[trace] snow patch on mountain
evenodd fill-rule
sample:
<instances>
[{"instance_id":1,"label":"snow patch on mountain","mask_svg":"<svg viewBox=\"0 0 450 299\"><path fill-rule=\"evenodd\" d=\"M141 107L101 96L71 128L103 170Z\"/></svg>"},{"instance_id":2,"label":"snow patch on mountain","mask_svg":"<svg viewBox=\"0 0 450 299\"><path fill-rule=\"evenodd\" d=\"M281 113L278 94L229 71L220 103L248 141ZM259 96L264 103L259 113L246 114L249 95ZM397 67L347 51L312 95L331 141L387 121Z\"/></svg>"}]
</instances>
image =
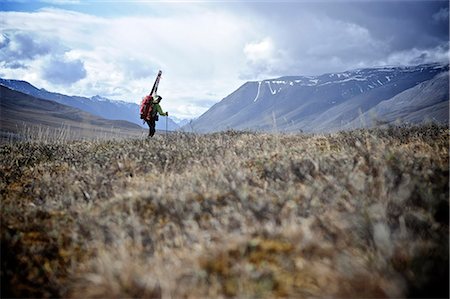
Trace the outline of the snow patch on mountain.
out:
<instances>
[{"instance_id":1,"label":"snow patch on mountain","mask_svg":"<svg viewBox=\"0 0 450 299\"><path fill-rule=\"evenodd\" d=\"M104 102L113 102L109 99L98 95L91 97L91 100L95 101Z\"/></svg>"},{"instance_id":2,"label":"snow patch on mountain","mask_svg":"<svg viewBox=\"0 0 450 299\"><path fill-rule=\"evenodd\" d=\"M277 93L277 90L273 90L271 86L271 81L265 81L265 83L267 83L269 87L271 94L274 95Z\"/></svg>"},{"instance_id":3,"label":"snow patch on mountain","mask_svg":"<svg viewBox=\"0 0 450 299\"><path fill-rule=\"evenodd\" d=\"M188 124L195 119L184 119L178 118L174 116L170 116L170 117L174 122L175 123L181 128L183 126Z\"/></svg>"},{"instance_id":4,"label":"snow patch on mountain","mask_svg":"<svg viewBox=\"0 0 450 299\"><path fill-rule=\"evenodd\" d=\"M252 101L255 102L256 102L259 96L260 92L261 85L262 81L259 81L258 83L258 87L256 96L254 100Z\"/></svg>"}]
</instances>

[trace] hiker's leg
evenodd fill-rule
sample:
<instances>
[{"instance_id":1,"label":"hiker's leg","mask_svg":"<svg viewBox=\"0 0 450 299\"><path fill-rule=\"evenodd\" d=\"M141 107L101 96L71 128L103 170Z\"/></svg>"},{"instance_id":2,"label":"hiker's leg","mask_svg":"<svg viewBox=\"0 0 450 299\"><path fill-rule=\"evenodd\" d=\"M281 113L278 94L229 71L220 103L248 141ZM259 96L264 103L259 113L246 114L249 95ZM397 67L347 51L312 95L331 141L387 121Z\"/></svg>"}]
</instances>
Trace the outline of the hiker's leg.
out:
<instances>
[{"instance_id":1,"label":"hiker's leg","mask_svg":"<svg viewBox=\"0 0 450 299\"><path fill-rule=\"evenodd\" d=\"M152 137L153 137L153 134L154 136L156 130L155 129L156 124L155 119L152 118L148 123L149 125L149 136Z\"/></svg>"},{"instance_id":2,"label":"hiker's leg","mask_svg":"<svg viewBox=\"0 0 450 299\"><path fill-rule=\"evenodd\" d=\"M154 133L152 133L152 121L150 120L146 120L147 125L149 126L149 130L148 137L152 137Z\"/></svg>"}]
</instances>

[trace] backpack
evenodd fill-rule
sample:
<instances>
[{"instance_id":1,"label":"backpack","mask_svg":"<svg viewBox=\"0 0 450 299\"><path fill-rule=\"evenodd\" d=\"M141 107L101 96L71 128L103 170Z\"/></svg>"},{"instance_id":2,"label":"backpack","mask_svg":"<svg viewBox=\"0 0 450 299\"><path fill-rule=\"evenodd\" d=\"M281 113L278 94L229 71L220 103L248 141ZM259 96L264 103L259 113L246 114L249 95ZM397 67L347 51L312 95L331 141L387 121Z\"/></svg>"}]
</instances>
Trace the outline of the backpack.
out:
<instances>
[{"instance_id":1,"label":"backpack","mask_svg":"<svg viewBox=\"0 0 450 299\"><path fill-rule=\"evenodd\" d=\"M140 118L146 121L150 120L152 115L153 101L153 97L149 95L147 95L142 99L140 107Z\"/></svg>"}]
</instances>

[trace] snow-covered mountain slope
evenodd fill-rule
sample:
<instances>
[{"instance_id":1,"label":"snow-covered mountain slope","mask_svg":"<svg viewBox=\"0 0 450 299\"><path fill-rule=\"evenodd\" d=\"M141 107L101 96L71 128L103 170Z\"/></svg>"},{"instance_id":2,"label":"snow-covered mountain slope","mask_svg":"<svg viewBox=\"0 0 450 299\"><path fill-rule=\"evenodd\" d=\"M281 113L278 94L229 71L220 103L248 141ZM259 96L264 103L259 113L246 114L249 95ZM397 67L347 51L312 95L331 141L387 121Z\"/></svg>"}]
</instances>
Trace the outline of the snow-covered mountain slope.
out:
<instances>
[{"instance_id":1,"label":"snow-covered mountain slope","mask_svg":"<svg viewBox=\"0 0 450 299\"><path fill-rule=\"evenodd\" d=\"M410 67L384 67L352 70L339 73L333 73L316 76L290 76L254 82L247 82L234 92L212 107L189 125L193 130L199 132L210 132L231 129L244 129L268 131L318 131L323 132L341 129L368 110L400 93L432 78L441 73L448 71L448 65L432 64Z\"/></svg>"},{"instance_id":2,"label":"snow-covered mountain slope","mask_svg":"<svg viewBox=\"0 0 450 299\"><path fill-rule=\"evenodd\" d=\"M449 72L444 72L437 75L432 79L421 83L407 90L400 93L389 100L383 101L360 116L347 125L346 128L369 127L379 124L386 124L393 123L398 121L410 123L419 123L423 121L432 121L444 123L449 122Z\"/></svg>"},{"instance_id":3,"label":"snow-covered mountain slope","mask_svg":"<svg viewBox=\"0 0 450 299\"><path fill-rule=\"evenodd\" d=\"M110 120L126 120L145 127L148 125L143 125L142 121L139 116L139 105L123 101L117 101L108 99L97 95L90 98L75 96L70 96L62 94L50 92L43 89L39 89L27 82L26 81L2 79L0 77L0 84L9 88L37 98L54 101L61 104L73 107ZM168 130L176 130L180 127L173 121L169 117L168 122ZM156 128L160 130L165 130L165 119L160 117L160 121L157 124Z\"/></svg>"},{"instance_id":4,"label":"snow-covered mountain slope","mask_svg":"<svg viewBox=\"0 0 450 299\"><path fill-rule=\"evenodd\" d=\"M180 127L184 126L185 125L189 124L189 122L193 119L184 119L178 118L174 116L172 116L171 119Z\"/></svg>"}]
</instances>

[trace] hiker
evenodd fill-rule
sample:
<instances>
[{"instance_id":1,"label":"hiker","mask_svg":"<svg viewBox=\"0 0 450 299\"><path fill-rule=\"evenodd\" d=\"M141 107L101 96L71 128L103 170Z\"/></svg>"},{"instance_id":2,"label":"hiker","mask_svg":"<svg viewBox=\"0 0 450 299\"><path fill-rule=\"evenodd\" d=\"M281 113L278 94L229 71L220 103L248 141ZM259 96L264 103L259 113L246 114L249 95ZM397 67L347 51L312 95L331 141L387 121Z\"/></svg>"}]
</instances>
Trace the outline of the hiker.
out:
<instances>
[{"instance_id":1,"label":"hiker","mask_svg":"<svg viewBox=\"0 0 450 299\"><path fill-rule=\"evenodd\" d=\"M156 129L155 130L156 122L157 120L158 122L158 114L162 116L168 116L168 112L163 112L161 107L159 103L162 99L162 97L158 95L155 95L152 102L152 107L150 111L150 116L147 120L146 118L145 120L149 127L149 137L153 137L155 133Z\"/></svg>"}]
</instances>

